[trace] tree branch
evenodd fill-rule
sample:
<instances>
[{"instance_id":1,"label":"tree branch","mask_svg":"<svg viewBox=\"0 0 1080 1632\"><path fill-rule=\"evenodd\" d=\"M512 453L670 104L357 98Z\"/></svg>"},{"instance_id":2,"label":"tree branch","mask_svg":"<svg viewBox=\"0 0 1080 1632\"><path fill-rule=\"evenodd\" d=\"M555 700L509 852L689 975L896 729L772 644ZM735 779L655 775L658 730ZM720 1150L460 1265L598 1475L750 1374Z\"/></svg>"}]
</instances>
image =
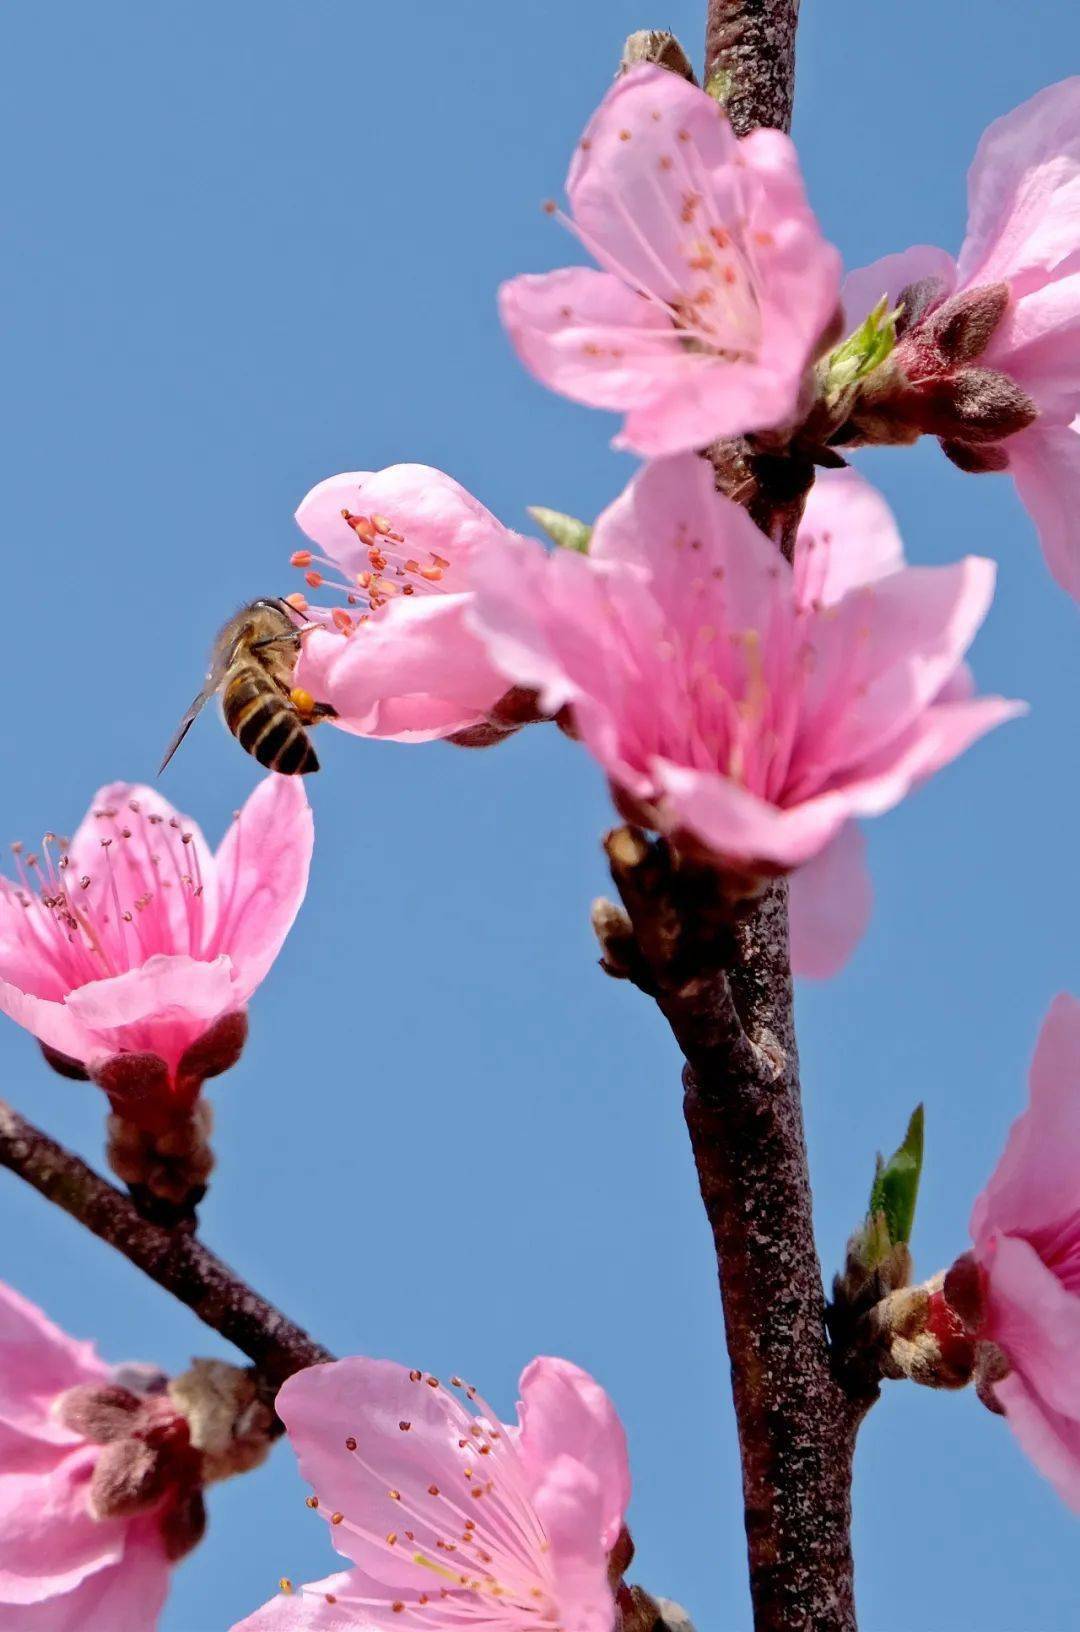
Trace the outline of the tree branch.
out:
<instances>
[{"instance_id":1,"label":"tree branch","mask_svg":"<svg viewBox=\"0 0 1080 1632\"><path fill-rule=\"evenodd\" d=\"M788 945L786 882L777 881L756 901L732 905L716 872L676 855L664 840L649 842L638 829L622 828L607 837L608 859L647 972L645 987L655 998L684 1053L685 1114L718 1261L742 1465L752 1595L757 1632L851 1632L855 1626L850 1538L850 1481L856 1427L871 1400L849 1398L833 1375L825 1328L825 1299L813 1235L811 1195L803 1132Z\"/></svg>"},{"instance_id":2,"label":"tree branch","mask_svg":"<svg viewBox=\"0 0 1080 1632\"><path fill-rule=\"evenodd\" d=\"M736 134L741 136L762 125L790 131L794 91L795 40L800 0L708 0L706 35L706 83L724 103Z\"/></svg>"},{"instance_id":3,"label":"tree branch","mask_svg":"<svg viewBox=\"0 0 1080 1632\"><path fill-rule=\"evenodd\" d=\"M288 1375L335 1357L256 1292L190 1233L163 1228L141 1218L129 1198L0 1100L0 1163L72 1216L190 1308L205 1323L241 1350L253 1363L268 1404Z\"/></svg>"}]
</instances>

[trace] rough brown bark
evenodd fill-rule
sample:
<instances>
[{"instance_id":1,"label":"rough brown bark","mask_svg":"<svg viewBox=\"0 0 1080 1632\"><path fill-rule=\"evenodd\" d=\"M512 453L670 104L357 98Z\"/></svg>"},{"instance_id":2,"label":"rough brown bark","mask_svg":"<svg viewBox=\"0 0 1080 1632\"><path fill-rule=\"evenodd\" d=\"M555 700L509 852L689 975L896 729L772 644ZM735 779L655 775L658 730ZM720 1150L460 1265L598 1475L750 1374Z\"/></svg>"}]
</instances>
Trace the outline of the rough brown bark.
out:
<instances>
[{"instance_id":1,"label":"rough brown bark","mask_svg":"<svg viewBox=\"0 0 1080 1632\"><path fill-rule=\"evenodd\" d=\"M762 125L790 131L793 106L795 43L800 0L708 0L706 34L706 85L718 89L736 133L741 136Z\"/></svg>"},{"instance_id":2,"label":"rough brown bark","mask_svg":"<svg viewBox=\"0 0 1080 1632\"><path fill-rule=\"evenodd\" d=\"M192 1310L203 1321L240 1349L254 1364L264 1394L270 1403L283 1381L298 1370L335 1357L254 1290L189 1232L167 1230L140 1217L130 1199L0 1100L0 1162L104 1240Z\"/></svg>"},{"instance_id":3,"label":"rough brown bark","mask_svg":"<svg viewBox=\"0 0 1080 1632\"><path fill-rule=\"evenodd\" d=\"M825 1298L813 1235L811 1195L803 1132L788 945L787 884L777 880L757 901L732 905L715 874L630 827L608 835L607 851L636 945L637 961L620 960L620 971L653 994L684 1053L685 1114L718 1262L741 1456L752 1599L757 1632L852 1632L855 1626L850 1528L851 1464L857 1425L870 1400L849 1398L833 1376L825 1326Z\"/></svg>"}]
</instances>

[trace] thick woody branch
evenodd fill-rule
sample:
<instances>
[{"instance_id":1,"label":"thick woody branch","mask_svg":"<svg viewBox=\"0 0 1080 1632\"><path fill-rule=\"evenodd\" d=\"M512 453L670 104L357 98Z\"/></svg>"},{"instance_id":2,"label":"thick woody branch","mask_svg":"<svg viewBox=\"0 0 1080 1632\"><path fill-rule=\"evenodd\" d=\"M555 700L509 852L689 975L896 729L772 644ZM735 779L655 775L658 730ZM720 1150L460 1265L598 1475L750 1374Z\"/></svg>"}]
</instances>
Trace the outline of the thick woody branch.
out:
<instances>
[{"instance_id":1,"label":"thick woody branch","mask_svg":"<svg viewBox=\"0 0 1080 1632\"><path fill-rule=\"evenodd\" d=\"M653 994L684 1054L685 1113L718 1262L741 1454L752 1595L758 1632L850 1632L855 1627L850 1539L850 1478L856 1428L869 1399L848 1397L832 1373L825 1326L825 1299L813 1235L811 1197L803 1132L788 947L786 884L779 880L755 900L732 903L715 872L675 855L665 840L650 841L636 828L621 828L606 839L609 860Z\"/></svg>"},{"instance_id":2,"label":"thick woody branch","mask_svg":"<svg viewBox=\"0 0 1080 1632\"><path fill-rule=\"evenodd\" d=\"M190 1233L167 1230L140 1217L130 1199L0 1100L0 1163L64 1210L191 1309L206 1324L240 1349L253 1363L268 1404L288 1375L334 1357L254 1290Z\"/></svg>"},{"instance_id":3,"label":"thick woody branch","mask_svg":"<svg viewBox=\"0 0 1080 1632\"><path fill-rule=\"evenodd\" d=\"M762 125L790 131L793 104L795 47L799 0L709 0L706 30L706 85L724 102L736 134L741 136Z\"/></svg>"}]
</instances>

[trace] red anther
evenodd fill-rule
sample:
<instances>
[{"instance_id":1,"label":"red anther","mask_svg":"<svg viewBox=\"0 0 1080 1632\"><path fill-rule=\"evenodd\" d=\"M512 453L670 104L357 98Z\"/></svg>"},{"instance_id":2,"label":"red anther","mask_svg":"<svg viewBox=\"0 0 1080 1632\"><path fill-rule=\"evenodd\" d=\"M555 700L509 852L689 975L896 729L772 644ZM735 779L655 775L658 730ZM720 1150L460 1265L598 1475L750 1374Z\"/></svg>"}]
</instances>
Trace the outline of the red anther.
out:
<instances>
[{"instance_id":1,"label":"red anther","mask_svg":"<svg viewBox=\"0 0 1080 1632\"><path fill-rule=\"evenodd\" d=\"M290 558L290 565L294 567L309 567L313 558L311 550L305 549L299 549L294 551Z\"/></svg>"},{"instance_id":2,"label":"red anther","mask_svg":"<svg viewBox=\"0 0 1080 1632\"><path fill-rule=\"evenodd\" d=\"M361 515L353 515L344 510L343 516L360 539L369 544L373 542L376 535L376 531L369 517Z\"/></svg>"},{"instance_id":3,"label":"red anther","mask_svg":"<svg viewBox=\"0 0 1080 1632\"><path fill-rule=\"evenodd\" d=\"M332 612L332 619L335 626L338 630L344 633L351 633L353 628L353 623L351 618L347 612L341 608L334 608Z\"/></svg>"},{"instance_id":4,"label":"red anther","mask_svg":"<svg viewBox=\"0 0 1080 1632\"><path fill-rule=\"evenodd\" d=\"M305 573L305 580L310 587L317 588L321 586L324 580L321 574L317 570L312 570Z\"/></svg>"},{"instance_id":5,"label":"red anther","mask_svg":"<svg viewBox=\"0 0 1080 1632\"><path fill-rule=\"evenodd\" d=\"M388 518L383 515L377 514L373 514L371 518L372 525L378 533L385 535L390 533L392 524Z\"/></svg>"}]
</instances>

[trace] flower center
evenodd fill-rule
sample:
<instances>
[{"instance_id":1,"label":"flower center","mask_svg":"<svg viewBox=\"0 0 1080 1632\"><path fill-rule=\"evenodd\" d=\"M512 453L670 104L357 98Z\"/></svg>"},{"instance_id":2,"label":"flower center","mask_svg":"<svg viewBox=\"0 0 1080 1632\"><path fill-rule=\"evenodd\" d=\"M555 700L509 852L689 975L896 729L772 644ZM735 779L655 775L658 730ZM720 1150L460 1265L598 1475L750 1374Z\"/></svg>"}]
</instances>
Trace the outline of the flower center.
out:
<instances>
[{"instance_id":1,"label":"flower center","mask_svg":"<svg viewBox=\"0 0 1080 1632\"><path fill-rule=\"evenodd\" d=\"M397 1484L388 1485L385 1474L365 1459L359 1438L350 1435L344 1442L345 1453L367 1473L386 1506L386 1530L378 1530L346 1512L326 1512L316 1495L308 1498L308 1506L321 1512L331 1525L343 1527L393 1560L396 1574L404 1563L416 1569L416 1585L401 1597L389 1586L381 1599L338 1596L338 1602L390 1608L405 1624L433 1626L467 1624L494 1629L528 1628L535 1632L560 1632L553 1574L548 1556L550 1545L531 1500L520 1457L512 1437L476 1390L454 1376L450 1387L459 1391L470 1409L434 1377L415 1370L408 1377L418 1391L431 1390L443 1410L451 1466L444 1455L436 1466L412 1473L408 1484L396 1473ZM405 1417L397 1425L402 1436L413 1433L413 1422Z\"/></svg>"},{"instance_id":2,"label":"flower center","mask_svg":"<svg viewBox=\"0 0 1080 1632\"><path fill-rule=\"evenodd\" d=\"M451 568L450 560L432 551L410 551L407 535L382 514L364 515L341 510L342 548L335 559L305 548L293 552L289 564L304 571L306 584L314 591L325 587L345 596L345 605L328 608L311 605L303 593L293 593L285 598L298 611L345 634L366 623L394 599L444 592L444 580Z\"/></svg>"},{"instance_id":3,"label":"flower center","mask_svg":"<svg viewBox=\"0 0 1080 1632\"><path fill-rule=\"evenodd\" d=\"M53 997L80 985L129 971L155 953L185 952L199 956L207 938L208 925L199 847L177 816L148 811L134 798L122 806L97 808L79 838L77 854L53 834L46 834L40 854L25 853L21 844L12 845L20 884L5 883L6 894L23 908L17 923L22 951L30 953L39 975L37 995Z\"/></svg>"}]
</instances>

